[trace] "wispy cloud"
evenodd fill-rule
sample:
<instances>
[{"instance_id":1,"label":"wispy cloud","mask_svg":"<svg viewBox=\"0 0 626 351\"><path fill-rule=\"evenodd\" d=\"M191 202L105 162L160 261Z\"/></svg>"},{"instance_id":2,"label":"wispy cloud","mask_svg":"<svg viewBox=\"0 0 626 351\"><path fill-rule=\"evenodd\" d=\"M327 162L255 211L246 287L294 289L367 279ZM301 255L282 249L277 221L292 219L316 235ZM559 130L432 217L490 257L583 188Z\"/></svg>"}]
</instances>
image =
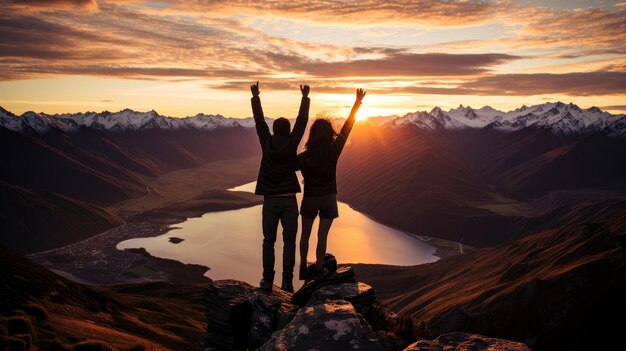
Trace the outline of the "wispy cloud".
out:
<instances>
[{"instance_id":1,"label":"wispy cloud","mask_svg":"<svg viewBox=\"0 0 626 351\"><path fill-rule=\"evenodd\" d=\"M233 0L207 0L185 1L169 0L168 2L173 10L200 11L213 11L229 13L244 11L248 13L306 19L312 21L330 23L352 23L366 25L374 23L417 23L433 25L457 26L480 23L489 19L501 6L496 2L481 0L399 0L377 1L345 1L323 0L261 1Z\"/></svg>"},{"instance_id":2,"label":"wispy cloud","mask_svg":"<svg viewBox=\"0 0 626 351\"><path fill-rule=\"evenodd\" d=\"M455 54L435 53L419 54L400 51L391 51L380 58L374 59L362 59L331 62L315 60L311 60L301 56L293 56L281 54L267 53L266 57L273 63L282 65L285 69L315 77L379 77L384 76L388 77L401 76L460 76L481 74L487 72L489 67L510 61L520 57L504 54Z\"/></svg>"},{"instance_id":3,"label":"wispy cloud","mask_svg":"<svg viewBox=\"0 0 626 351\"><path fill-rule=\"evenodd\" d=\"M449 0L430 1L414 0L367 1L361 2L321 0L263 1L225 0L163 1L27 0L0 2L0 81L11 81L74 76L87 76L176 82L196 79L212 90L245 91L252 80L261 79L269 90L290 91L303 81L314 84L317 92L334 93L351 93L355 84L367 86L372 93L385 94L470 95L485 96L559 94L574 96L625 95L626 8L618 3L610 9L592 7L575 10L522 6L513 1ZM426 44L412 42L405 45L368 42L368 32L384 39L386 29L395 25L434 38ZM277 19L301 24L299 35L286 35L284 29L254 25L259 18L267 22ZM347 26L360 36L339 42L309 35L308 28L339 36ZM473 28L479 34L458 40L450 32ZM482 33L484 25L496 25L503 30L498 33Z\"/></svg>"}]
</instances>

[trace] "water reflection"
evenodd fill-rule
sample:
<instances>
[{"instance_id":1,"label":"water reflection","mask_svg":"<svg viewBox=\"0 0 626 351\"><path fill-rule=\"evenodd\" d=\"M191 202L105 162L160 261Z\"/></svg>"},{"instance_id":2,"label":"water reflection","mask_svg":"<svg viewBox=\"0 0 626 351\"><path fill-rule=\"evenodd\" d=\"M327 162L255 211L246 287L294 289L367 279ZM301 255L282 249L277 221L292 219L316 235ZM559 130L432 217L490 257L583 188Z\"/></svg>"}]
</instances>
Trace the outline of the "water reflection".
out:
<instances>
[{"instance_id":1,"label":"water reflection","mask_svg":"<svg viewBox=\"0 0 626 351\"><path fill-rule=\"evenodd\" d=\"M173 229L167 233L156 237L131 239L118 244L118 249L143 247L154 256L178 260L182 262L206 265L212 269L206 274L213 279L233 279L242 280L257 286L262 274L261 257L262 233L261 228L262 205L252 207L227 211L207 213L200 217L192 218L175 225ZM328 251L334 254L340 263L372 263L396 265L413 265L432 262L438 259L433 255L435 249L423 242L404 233L374 221L344 203L339 202L340 217L334 221L328 240ZM279 224L279 231L276 247L276 284L280 286L282 255L282 229ZM317 220L311 238L308 261L314 261L316 241ZM228 190L254 192L254 182ZM169 243L168 239L173 236L186 239L178 244ZM295 281L296 288L302 285ZM301 203L301 194L297 201Z\"/></svg>"}]
</instances>

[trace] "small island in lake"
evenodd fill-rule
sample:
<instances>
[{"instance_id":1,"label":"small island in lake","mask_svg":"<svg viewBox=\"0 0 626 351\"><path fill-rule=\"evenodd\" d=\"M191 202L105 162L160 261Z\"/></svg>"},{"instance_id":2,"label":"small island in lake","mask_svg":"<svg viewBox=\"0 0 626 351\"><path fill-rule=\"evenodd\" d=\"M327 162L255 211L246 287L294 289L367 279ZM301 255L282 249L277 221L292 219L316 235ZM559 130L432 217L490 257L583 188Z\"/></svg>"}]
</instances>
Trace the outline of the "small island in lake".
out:
<instances>
[{"instance_id":1,"label":"small island in lake","mask_svg":"<svg viewBox=\"0 0 626 351\"><path fill-rule=\"evenodd\" d=\"M176 237L169 237L169 242L176 244L177 244L184 241L185 239L180 238Z\"/></svg>"}]
</instances>

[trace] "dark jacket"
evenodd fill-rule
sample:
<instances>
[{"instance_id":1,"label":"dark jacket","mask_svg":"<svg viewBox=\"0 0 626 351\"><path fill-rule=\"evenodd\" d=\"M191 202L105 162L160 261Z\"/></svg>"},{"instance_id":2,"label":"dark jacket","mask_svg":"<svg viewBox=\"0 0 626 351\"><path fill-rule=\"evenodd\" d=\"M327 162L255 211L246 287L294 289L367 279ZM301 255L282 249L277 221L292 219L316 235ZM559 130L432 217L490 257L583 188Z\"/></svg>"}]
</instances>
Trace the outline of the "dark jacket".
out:
<instances>
[{"instance_id":1,"label":"dark jacket","mask_svg":"<svg viewBox=\"0 0 626 351\"><path fill-rule=\"evenodd\" d=\"M349 117L344 123L340 132L332 143L326 147L322 147L317 150L307 150L298 155L296 168L301 170L304 180L304 197L309 197L326 195L331 194L337 194L336 173L336 168L338 159L347 141L348 137L355 122L355 117L356 111L361 104L354 106Z\"/></svg>"},{"instance_id":2,"label":"dark jacket","mask_svg":"<svg viewBox=\"0 0 626 351\"><path fill-rule=\"evenodd\" d=\"M288 136L272 135L265 120L259 97L253 97L251 100L254 118L257 132L263 153L256 186L255 194L262 195L277 195L295 193L302 191L295 173L295 169L297 154L297 148L303 136L308 120L310 101L309 97L302 97L301 103L298 115L292 131Z\"/></svg>"}]
</instances>

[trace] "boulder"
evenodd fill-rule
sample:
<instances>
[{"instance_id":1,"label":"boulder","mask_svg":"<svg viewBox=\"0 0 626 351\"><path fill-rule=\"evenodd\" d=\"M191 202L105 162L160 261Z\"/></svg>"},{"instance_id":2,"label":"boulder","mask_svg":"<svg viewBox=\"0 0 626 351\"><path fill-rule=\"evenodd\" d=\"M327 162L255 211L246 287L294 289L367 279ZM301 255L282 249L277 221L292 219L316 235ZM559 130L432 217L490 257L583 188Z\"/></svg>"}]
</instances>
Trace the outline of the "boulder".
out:
<instances>
[{"instance_id":1,"label":"boulder","mask_svg":"<svg viewBox=\"0 0 626 351\"><path fill-rule=\"evenodd\" d=\"M362 316L356 312L352 304L344 300L330 300L328 301L312 301L310 305L299 309L294 319L282 329L275 332L270 340L257 350L263 351L278 350L284 351L293 350L348 350L352 349L365 350L383 350L377 339L376 334Z\"/></svg>"},{"instance_id":2,"label":"boulder","mask_svg":"<svg viewBox=\"0 0 626 351\"><path fill-rule=\"evenodd\" d=\"M247 344L250 349L254 349L264 344L272 335L274 331L290 322L296 316L297 307L290 303L291 297L290 293L275 288L272 294L257 291L252 294L248 300L250 306L251 312L249 319L249 326Z\"/></svg>"},{"instance_id":3,"label":"boulder","mask_svg":"<svg viewBox=\"0 0 626 351\"><path fill-rule=\"evenodd\" d=\"M207 326L207 345L227 349L254 349L267 341L278 327L286 325L295 315L296 306L291 303L291 294L274 287L272 294L268 294L246 283L233 280L222 280L212 282L205 290Z\"/></svg>"},{"instance_id":4,"label":"boulder","mask_svg":"<svg viewBox=\"0 0 626 351\"><path fill-rule=\"evenodd\" d=\"M455 332L453 333L444 334L433 340L420 340L408 346L404 351L491 351L532 351L529 347L522 343L503 339L491 338L476 334L472 334Z\"/></svg>"},{"instance_id":5,"label":"boulder","mask_svg":"<svg viewBox=\"0 0 626 351\"><path fill-rule=\"evenodd\" d=\"M207 340L208 344L229 349L247 348L248 321L250 313L249 299L254 292L255 288L247 283L233 280L221 280L211 282L204 292L206 304L205 313L207 320Z\"/></svg>"},{"instance_id":6,"label":"boulder","mask_svg":"<svg viewBox=\"0 0 626 351\"><path fill-rule=\"evenodd\" d=\"M312 293L311 299L322 301L332 299L342 299L351 302L357 311L362 314L367 311L365 310L377 301L373 288L369 285L359 282L349 282L347 283L338 283L338 284L322 286Z\"/></svg>"},{"instance_id":7,"label":"boulder","mask_svg":"<svg viewBox=\"0 0 626 351\"><path fill-rule=\"evenodd\" d=\"M306 282L298 291L293 294L293 303L299 306L303 306L307 304L311 298L313 293L319 289L326 286L336 285L344 283L356 283L354 276L354 270L350 267L342 267L337 269L337 271L326 276L326 277Z\"/></svg>"}]
</instances>

